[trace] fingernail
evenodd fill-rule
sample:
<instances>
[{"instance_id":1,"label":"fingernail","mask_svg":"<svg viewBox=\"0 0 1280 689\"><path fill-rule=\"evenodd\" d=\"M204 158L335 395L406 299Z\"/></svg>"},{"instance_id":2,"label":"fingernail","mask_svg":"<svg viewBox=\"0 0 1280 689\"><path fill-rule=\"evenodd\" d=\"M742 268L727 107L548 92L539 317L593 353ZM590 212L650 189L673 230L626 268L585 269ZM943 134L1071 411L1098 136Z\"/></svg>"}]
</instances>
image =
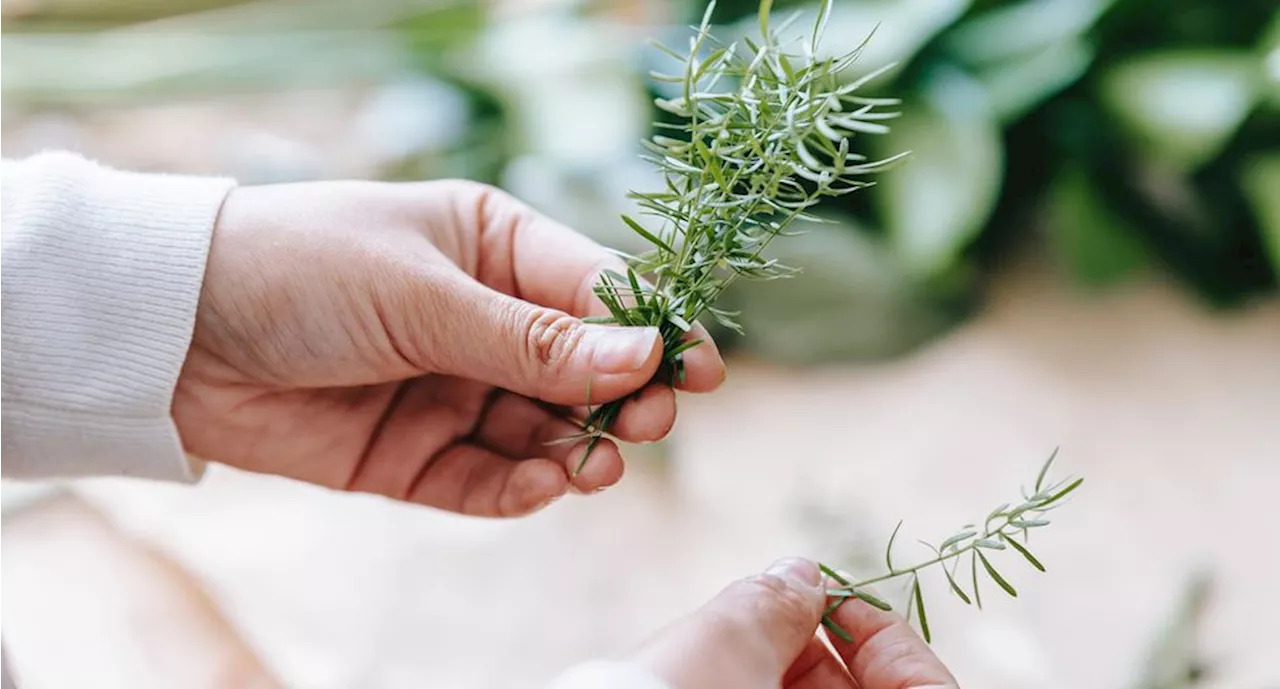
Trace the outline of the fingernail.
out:
<instances>
[{"instance_id":1,"label":"fingernail","mask_svg":"<svg viewBox=\"0 0 1280 689\"><path fill-rule=\"evenodd\" d=\"M799 588L816 588L820 585L821 575L819 568L811 561L799 558L786 558L776 562L767 569L765 573L778 577Z\"/></svg>"},{"instance_id":2,"label":"fingernail","mask_svg":"<svg viewBox=\"0 0 1280 689\"><path fill-rule=\"evenodd\" d=\"M637 370L648 360L659 334L656 327L615 327L588 325L584 337L585 343L592 353L594 369L606 373L625 373Z\"/></svg>"}]
</instances>

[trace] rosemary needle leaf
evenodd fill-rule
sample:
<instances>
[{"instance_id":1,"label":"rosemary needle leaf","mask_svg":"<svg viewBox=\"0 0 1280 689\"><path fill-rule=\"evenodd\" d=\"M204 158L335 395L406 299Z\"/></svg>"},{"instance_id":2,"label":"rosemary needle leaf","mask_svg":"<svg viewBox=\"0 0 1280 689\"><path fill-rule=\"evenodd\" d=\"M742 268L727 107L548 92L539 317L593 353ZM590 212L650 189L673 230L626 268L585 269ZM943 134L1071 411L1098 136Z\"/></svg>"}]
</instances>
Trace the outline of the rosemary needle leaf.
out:
<instances>
[{"instance_id":1,"label":"rosemary needle leaf","mask_svg":"<svg viewBox=\"0 0 1280 689\"><path fill-rule=\"evenodd\" d=\"M975 549L971 558L971 576L974 602L980 611L982 606L977 569L977 561L978 553Z\"/></svg>"},{"instance_id":2,"label":"rosemary needle leaf","mask_svg":"<svg viewBox=\"0 0 1280 689\"><path fill-rule=\"evenodd\" d=\"M881 610L888 611L892 610L892 606L885 601L871 594L861 590L855 589L847 589L846 593L852 597L859 599Z\"/></svg>"},{"instance_id":3,"label":"rosemary needle leaf","mask_svg":"<svg viewBox=\"0 0 1280 689\"><path fill-rule=\"evenodd\" d=\"M1046 571L1044 565L1024 546L1020 544L1012 537L1007 537L1005 540L1011 547L1022 555L1033 567L1042 572Z\"/></svg>"},{"instance_id":4,"label":"rosemary needle leaf","mask_svg":"<svg viewBox=\"0 0 1280 689\"><path fill-rule=\"evenodd\" d=\"M669 245L664 241L642 226L640 223L629 216L623 214L622 220L635 232L647 241L669 254L675 255L677 252Z\"/></svg>"},{"instance_id":5,"label":"rosemary needle leaf","mask_svg":"<svg viewBox=\"0 0 1280 689\"><path fill-rule=\"evenodd\" d=\"M1078 478L1071 483L1066 487L1054 494L1039 505L1041 508L1046 507L1055 503L1078 488L1083 482L1084 478Z\"/></svg>"},{"instance_id":6,"label":"rosemary needle leaf","mask_svg":"<svg viewBox=\"0 0 1280 689\"><path fill-rule=\"evenodd\" d=\"M977 532L971 529L966 529L966 530L950 537L943 541L939 548L940 551L945 551L950 547L956 545L960 542L976 536Z\"/></svg>"},{"instance_id":7,"label":"rosemary needle leaf","mask_svg":"<svg viewBox=\"0 0 1280 689\"><path fill-rule=\"evenodd\" d=\"M686 351L691 349L697 346L704 341L700 339L694 340L687 340L668 350L667 355L668 360L670 360Z\"/></svg>"},{"instance_id":8,"label":"rosemary needle leaf","mask_svg":"<svg viewBox=\"0 0 1280 689\"><path fill-rule=\"evenodd\" d=\"M897 536L903 524L903 520L899 520L892 533L888 541L885 552L885 560L887 569L891 573L895 571L892 561L892 549Z\"/></svg>"},{"instance_id":9,"label":"rosemary needle leaf","mask_svg":"<svg viewBox=\"0 0 1280 689\"><path fill-rule=\"evenodd\" d=\"M848 643L854 643L853 637L837 623L832 620L829 615L822 618L822 622L823 626L843 642Z\"/></svg>"},{"instance_id":10,"label":"rosemary needle leaf","mask_svg":"<svg viewBox=\"0 0 1280 689\"><path fill-rule=\"evenodd\" d=\"M921 630L924 639L927 643L931 643L932 637L925 608L924 600L921 589L918 576L913 579L912 590L912 594L914 598Z\"/></svg>"},{"instance_id":11,"label":"rosemary needle leaf","mask_svg":"<svg viewBox=\"0 0 1280 689\"><path fill-rule=\"evenodd\" d=\"M1005 580L981 551L975 550L976 553L988 575L1011 597L1017 597L1017 592L1015 588Z\"/></svg>"},{"instance_id":12,"label":"rosemary needle leaf","mask_svg":"<svg viewBox=\"0 0 1280 689\"><path fill-rule=\"evenodd\" d=\"M821 572L845 588L852 586L849 580L841 574L832 568L824 564L819 563L819 565Z\"/></svg>"},{"instance_id":13,"label":"rosemary needle leaf","mask_svg":"<svg viewBox=\"0 0 1280 689\"><path fill-rule=\"evenodd\" d=\"M954 578L953 572L944 565L942 568L952 592L966 604L972 605L972 602L970 598Z\"/></svg>"},{"instance_id":14,"label":"rosemary needle leaf","mask_svg":"<svg viewBox=\"0 0 1280 689\"><path fill-rule=\"evenodd\" d=\"M1046 477L1050 468L1054 462L1058 454L1060 448L1055 448L1041 469L1036 479L1034 486L1034 489L1037 493L1041 491Z\"/></svg>"}]
</instances>

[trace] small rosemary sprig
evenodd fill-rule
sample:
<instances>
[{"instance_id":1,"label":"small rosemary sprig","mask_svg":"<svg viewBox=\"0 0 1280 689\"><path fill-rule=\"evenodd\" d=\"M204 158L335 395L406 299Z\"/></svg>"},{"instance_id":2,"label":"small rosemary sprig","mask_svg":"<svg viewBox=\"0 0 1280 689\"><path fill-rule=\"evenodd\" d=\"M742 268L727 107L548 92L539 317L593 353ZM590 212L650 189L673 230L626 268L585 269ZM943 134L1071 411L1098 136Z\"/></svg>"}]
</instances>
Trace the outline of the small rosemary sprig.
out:
<instances>
[{"instance_id":1,"label":"small rosemary sprig","mask_svg":"<svg viewBox=\"0 0 1280 689\"><path fill-rule=\"evenodd\" d=\"M831 619L830 614L846 600L857 598L884 610L892 609L888 603L866 591L869 586L894 579L908 578L910 593L907 606L907 618L914 616L926 641L932 640L920 579L922 572L935 567L943 573L953 594L965 603L982 606L979 587L980 571L1010 597L1017 597L1017 590L995 567L990 554L998 551L1013 550L1040 572L1046 571L1044 565L1031 552L1026 544L1031 530L1044 527L1050 523L1043 515L1063 504L1062 500L1083 483L1083 478L1069 478L1053 482L1047 480L1048 473L1057 455L1056 449L1041 468L1030 494L1024 487L1021 502L1016 504L1002 504L987 515L981 525L969 524L937 545L920 541L934 556L908 567L895 567L892 558L893 545L903 524L899 522L889 539L885 552L886 572L857 582L827 565L821 565L823 572L838 585L827 590L831 601L822 621L828 630L845 641L853 641L848 633ZM969 590L957 580L956 573L964 557L968 557L970 585Z\"/></svg>"},{"instance_id":2,"label":"small rosemary sprig","mask_svg":"<svg viewBox=\"0 0 1280 689\"><path fill-rule=\"evenodd\" d=\"M683 354L701 342L689 336L693 323L708 313L727 328L742 332L732 313L713 306L735 278L774 279L792 275L795 270L761 254L794 220L820 221L806 212L823 198L842 195L870 185L863 179L906 154L872 162L849 149L856 135L887 133L885 121L899 114L881 109L898 105L897 99L861 97L858 90L888 66L847 84L838 77L860 54L857 49L836 58L818 59L814 57L831 9L829 0L822 3L812 32L792 50L780 37L799 14L776 28L770 28L770 1L764 1L759 12L760 39L725 45L710 35L711 2L685 53L654 44L684 65L681 75L651 74L654 80L678 85L680 96L656 101L657 106L681 120L679 124L657 123L663 132L644 142L645 158L659 170L665 183L661 191L629 193L645 214L659 219L659 227L650 230L632 217L622 216L626 224L653 248L640 256L627 256L626 275L606 270L594 290L611 314L595 321L626 326L657 326L665 348L662 379L684 381ZM604 433L613 425L625 400L611 401L590 409L577 438L589 438L579 470Z\"/></svg>"}]
</instances>

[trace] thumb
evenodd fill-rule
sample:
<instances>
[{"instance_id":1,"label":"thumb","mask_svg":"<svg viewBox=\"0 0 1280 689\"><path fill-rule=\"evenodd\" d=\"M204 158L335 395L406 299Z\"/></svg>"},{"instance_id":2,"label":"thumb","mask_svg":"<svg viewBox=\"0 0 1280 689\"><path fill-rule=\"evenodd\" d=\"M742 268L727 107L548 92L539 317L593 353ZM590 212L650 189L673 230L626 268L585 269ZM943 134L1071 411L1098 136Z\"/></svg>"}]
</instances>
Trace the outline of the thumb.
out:
<instances>
[{"instance_id":1,"label":"thumb","mask_svg":"<svg viewBox=\"0 0 1280 689\"><path fill-rule=\"evenodd\" d=\"M621 327L590 324L563 312L516 299L473 281L454 286L458 304L447 310L445 332L436 333L443 372L475 379L550 403L579 405L586 402L589 389L592 404L617 399L640 389L655 376L662 358L662 344L657 328Z\"/></svg>"},{"instance_id":2,"label":"thumb","mask_svg":"<svg viewBox=\"0 0 1280 689\"><path fill-rule=\"evenodd\" d=\"M785 559L774 564L763 574L733 583L695 613L658 636L634 658L637 663L678 689L710 689L714 687L778 687L784 674L814 635L821 618L825 597L818 568L814 563L799 559Z\"/></svg>"}]
</instances>

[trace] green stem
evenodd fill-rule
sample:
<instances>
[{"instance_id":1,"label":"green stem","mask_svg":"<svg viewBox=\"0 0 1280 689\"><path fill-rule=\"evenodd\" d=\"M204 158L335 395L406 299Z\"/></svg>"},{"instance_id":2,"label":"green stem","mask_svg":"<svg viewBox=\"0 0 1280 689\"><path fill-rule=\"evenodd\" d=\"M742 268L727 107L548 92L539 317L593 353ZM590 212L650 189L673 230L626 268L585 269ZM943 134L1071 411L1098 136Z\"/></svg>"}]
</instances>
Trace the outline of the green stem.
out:
<instances>
[{"instance_id":1,"label":"green stem","mask_svg":"<svg viewBox=\"0 0 1280 689\"><path fill-rule=\"evenodd\" d=\"M841 583L840 589L853 591L902 576L917 575L923 570L959 557L978 548L977 543L981 540L1004 535L1004 530L1011 524L1012 516L1004 515L1004 521L998 528L992 529L987 525L983 532L972 537L967 545L904 569L894 569L884 574L857 582Z\"/></svg>"}]
</instances>

